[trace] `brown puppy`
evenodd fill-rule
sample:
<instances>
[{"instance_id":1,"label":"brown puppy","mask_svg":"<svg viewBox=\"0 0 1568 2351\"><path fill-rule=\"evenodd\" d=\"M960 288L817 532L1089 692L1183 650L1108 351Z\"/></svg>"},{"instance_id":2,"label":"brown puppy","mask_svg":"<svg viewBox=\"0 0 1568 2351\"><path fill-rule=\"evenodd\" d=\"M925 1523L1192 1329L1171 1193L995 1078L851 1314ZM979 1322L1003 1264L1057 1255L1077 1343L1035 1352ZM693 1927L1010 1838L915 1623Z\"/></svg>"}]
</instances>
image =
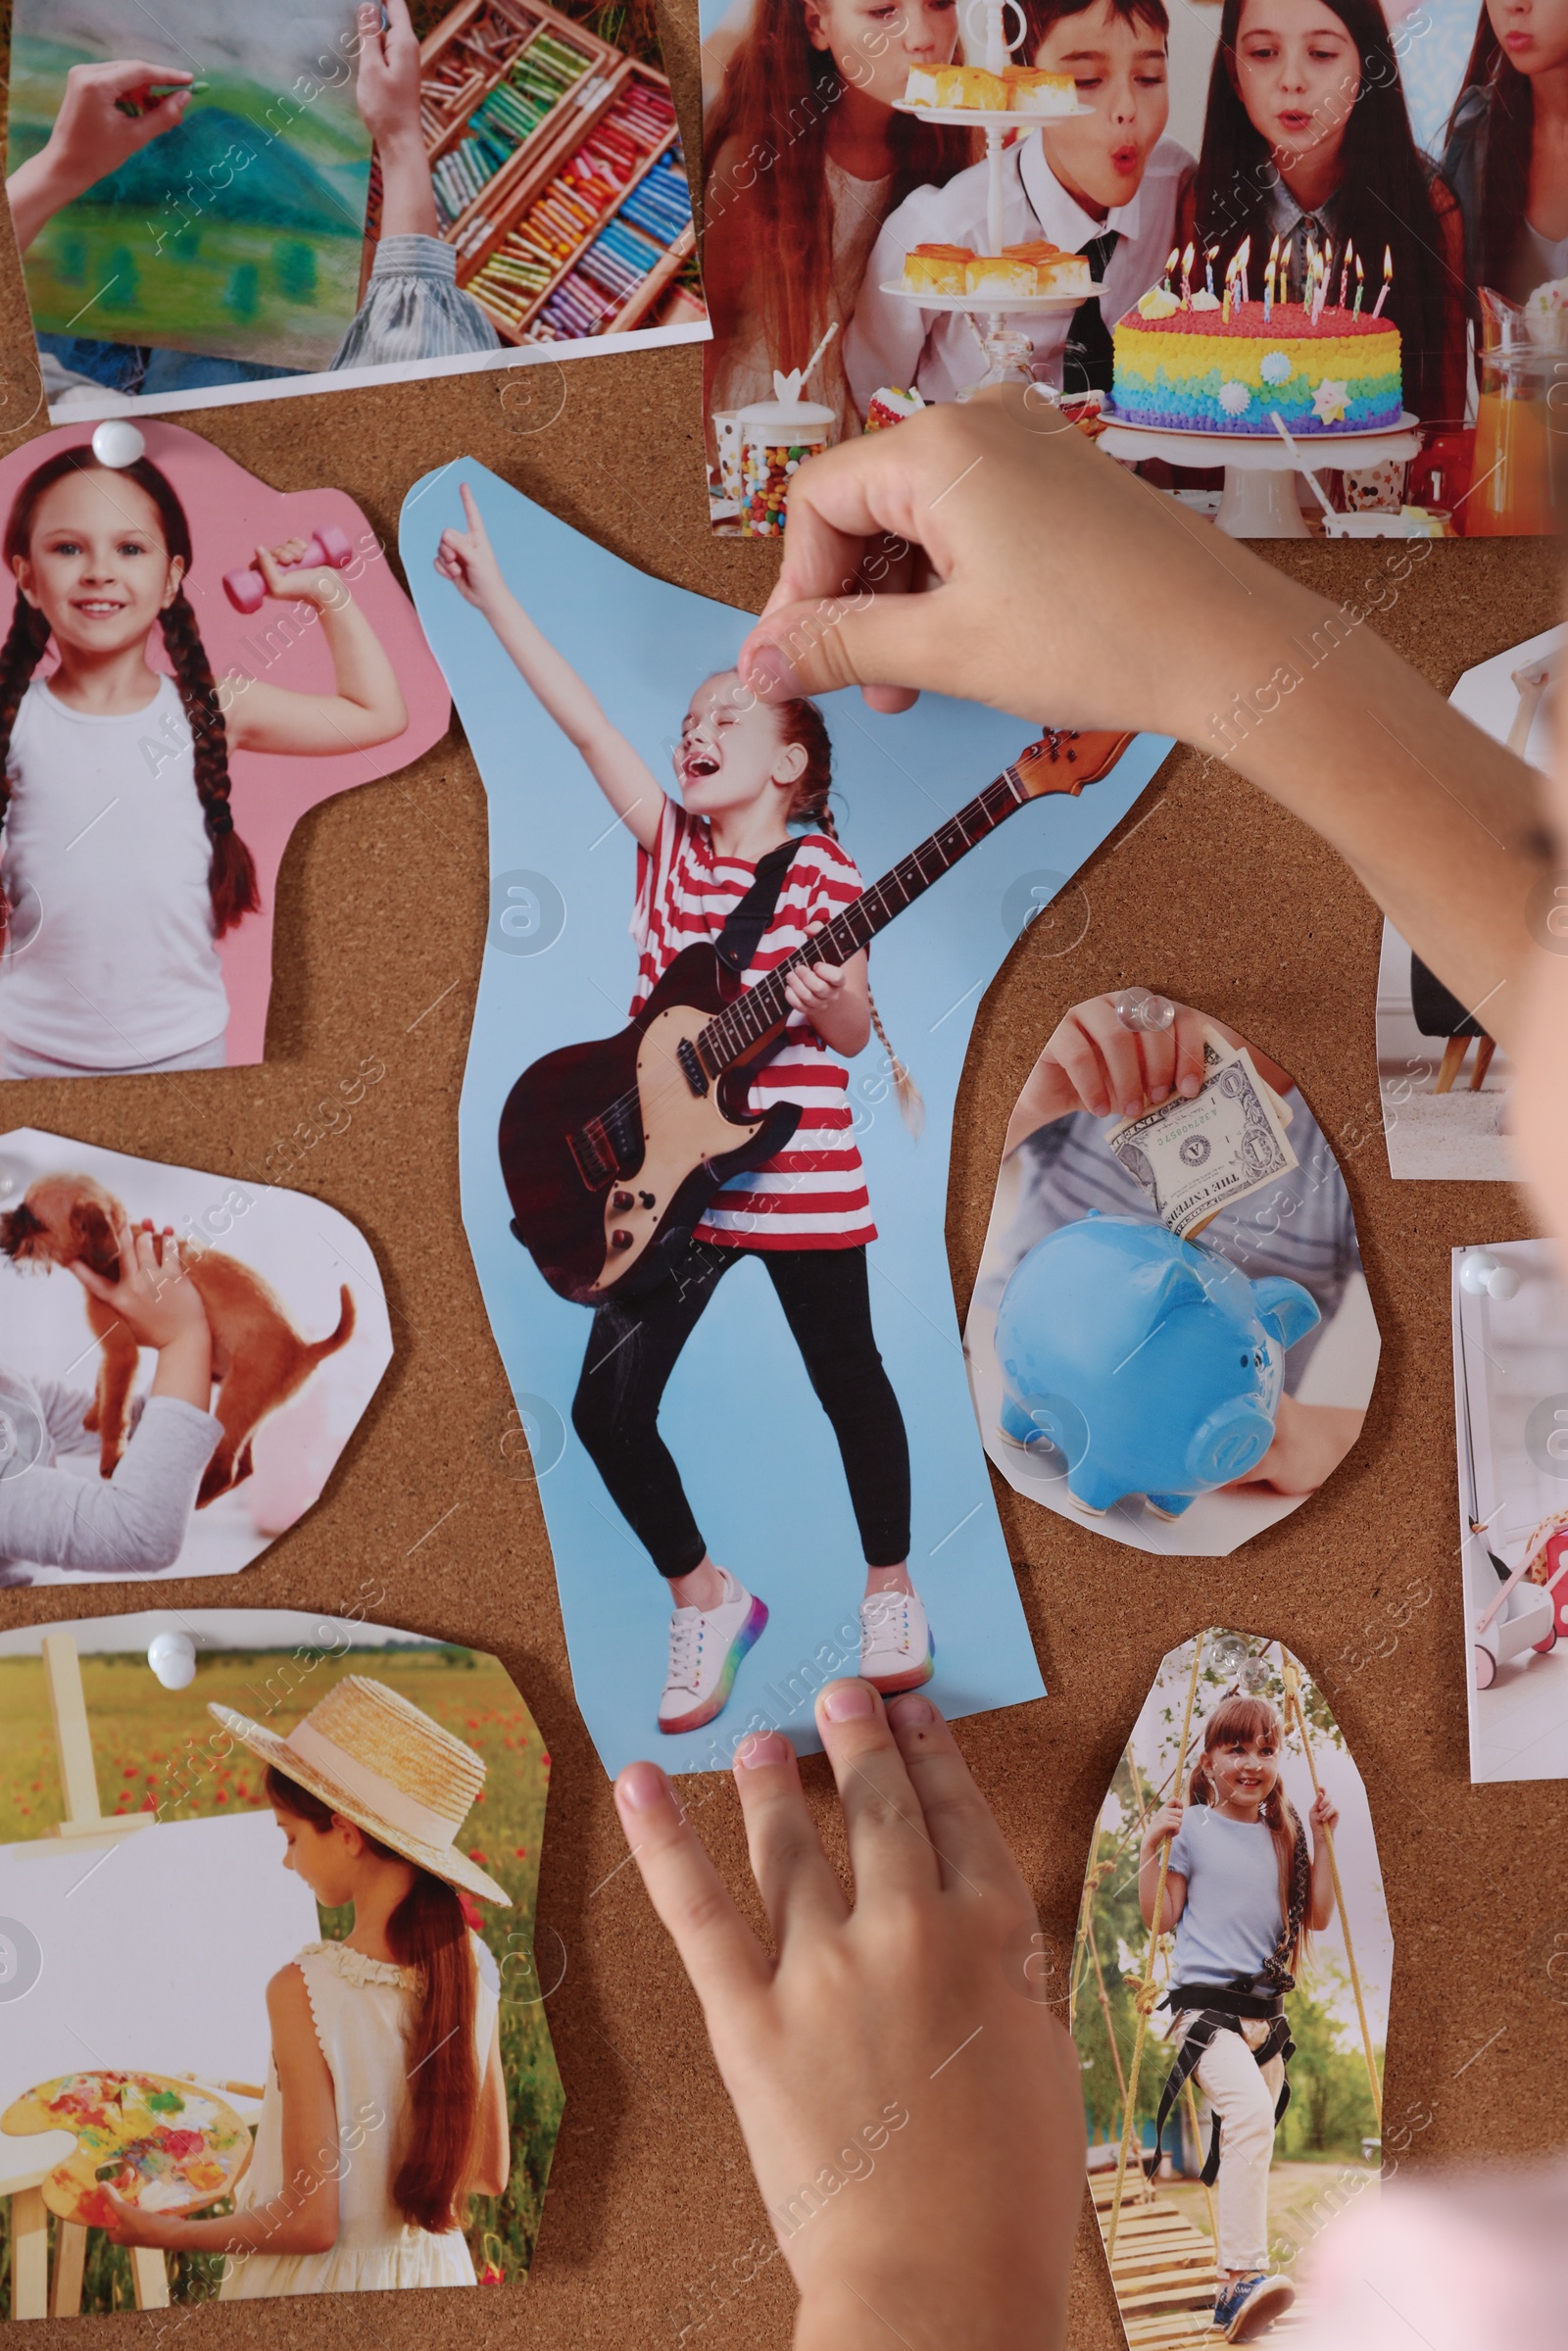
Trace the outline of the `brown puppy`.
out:
<instances>
[{"instance_id":1,"label":"brown puppy","mask_svg":"<svg viewBox=\"0 0 1568 2351\"><path fill-rule=\"evenodd\" d=\"M251 1439L259 1423L298 1392L318 1363L342 1348L354 1332L356 1316L351 1289L342 1285L340 1320L328 1338L309 1344L296 1332L281 1301L264 1278L232 1256L188 1241L182 1245L185 1268L205 1307L212 1334L216 1414L224 1432L201 1483L197 1507L206 1504L252 1474ZM115 1227L125 1211L108 1191L86 1175L61 1172L35 1180L17 1208L0 1215L0 1250L16 1262L63 1268L78 1259L113 1283L121 1277ZM90 1294L85 1300L89 1327L102 1347L95 1401L83 1424L99 1434L101 1475L111 1478L123 1450L139 1348L125 1323Z\"/></svg>"}]
</instances>

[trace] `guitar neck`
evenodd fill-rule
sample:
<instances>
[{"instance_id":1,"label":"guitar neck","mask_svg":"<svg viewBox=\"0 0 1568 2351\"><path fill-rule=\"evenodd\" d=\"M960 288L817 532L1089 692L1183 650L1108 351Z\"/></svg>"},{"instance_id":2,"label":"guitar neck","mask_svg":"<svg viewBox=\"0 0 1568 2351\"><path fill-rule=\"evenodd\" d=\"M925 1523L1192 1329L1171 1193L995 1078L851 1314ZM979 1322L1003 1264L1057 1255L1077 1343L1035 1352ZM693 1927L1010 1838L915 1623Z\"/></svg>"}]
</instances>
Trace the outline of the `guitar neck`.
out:
<instances>
[{"instance_id":1,"label":"guitar neck","mask_svg":"<svg viewBox=\"0 0 1568 2351\"><path fill-rule=\"evenodd\" d=\"M695 1042L705 1066L713 1077L761 1047L782 1028L791 1011L784 985L789 974L800 967L818 964L843 965L1031 797L1015 766L1009 766L881 879L704 1028Z\"/></svg>"}]
</instances>

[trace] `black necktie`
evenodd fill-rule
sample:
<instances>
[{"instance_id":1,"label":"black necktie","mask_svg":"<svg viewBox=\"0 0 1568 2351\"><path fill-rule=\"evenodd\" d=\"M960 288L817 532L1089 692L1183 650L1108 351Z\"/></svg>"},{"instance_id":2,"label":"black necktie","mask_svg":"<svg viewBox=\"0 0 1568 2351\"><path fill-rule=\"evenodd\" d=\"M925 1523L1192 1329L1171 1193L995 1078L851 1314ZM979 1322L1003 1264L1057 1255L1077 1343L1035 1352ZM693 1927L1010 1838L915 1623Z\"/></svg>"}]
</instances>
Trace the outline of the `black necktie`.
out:
<instances>
[{"instance_id":1,"label":"black necktie","mask_svg":"<svg viewBox=\"0 0 1568 2351\"><path fill-rule=\"evenodd\" d=\"M1098 294L1084 301L1072 315L1063 356L1063 391L1070 394L1096 388L1108 393L1112 387L1113 350L1111 333L1103 316ZM1089 264L1092 281L1100 282L1120 236L1118 231L1105 230L1080 249Z\"/></svg>"}]
</instances>

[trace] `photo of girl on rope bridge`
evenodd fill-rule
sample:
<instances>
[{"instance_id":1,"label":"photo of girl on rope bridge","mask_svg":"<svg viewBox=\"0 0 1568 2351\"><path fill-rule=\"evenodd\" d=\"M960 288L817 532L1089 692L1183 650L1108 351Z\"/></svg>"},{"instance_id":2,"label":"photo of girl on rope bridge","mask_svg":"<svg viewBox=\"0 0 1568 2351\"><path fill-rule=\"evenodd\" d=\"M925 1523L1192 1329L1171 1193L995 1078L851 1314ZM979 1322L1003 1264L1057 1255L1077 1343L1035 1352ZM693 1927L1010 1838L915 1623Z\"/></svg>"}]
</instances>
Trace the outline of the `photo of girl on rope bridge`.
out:
<instances>
[{"instance_id":1,"label":"photo of girl on rope bridge","mask_svg":"<svg viewBox=\"0 0 1568 2351\"><path fill-rule=\"evenodd\" d=\"M1200 2342L1286 2339L1306 2317L1293 2276L1297 2255L1341 2204L1376 2189L1393 1941L1366 1790L1324 1695L1282 1642L1212 1629L1166 1654L1118 1764L1097 1825L1075 1940L1070 2021L1083 2071L1091 2187L1129 2351L1169 2351Z\"/></svg>"}]
</instances>

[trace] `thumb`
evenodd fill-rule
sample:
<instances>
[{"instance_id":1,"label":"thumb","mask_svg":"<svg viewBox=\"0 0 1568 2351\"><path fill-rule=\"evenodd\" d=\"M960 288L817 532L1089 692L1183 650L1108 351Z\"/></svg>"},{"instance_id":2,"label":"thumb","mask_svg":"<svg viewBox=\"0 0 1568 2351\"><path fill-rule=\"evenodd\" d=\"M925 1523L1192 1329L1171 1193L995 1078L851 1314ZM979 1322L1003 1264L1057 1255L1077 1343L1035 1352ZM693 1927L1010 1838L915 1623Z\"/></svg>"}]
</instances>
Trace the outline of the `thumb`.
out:
<instances>
[{"instance_id":1,"label":"thumb","mask_svg":"<svg viewBox=\"0 0 1568 2351\"><path fill-rule=\"evenodd\" d=\"M942 589L914 594L871 594L786 605L765 614L742 646L737 664L743 682L761 698L776 701L860 685L877 709L906 710L923 686L946 691L952 648L944 648L941 612Z\"/></svg>"},{"instance_id":2,"label":"thumb","mask_svg":"<svg viewBox=\"0 0 1568 2351\"><path fill-rule=\"evenodd\" d=\"M70 1263L67 1270L74 1276L83 1288L100 1300L112 1303L114 1297L114 1287L98 1272L78 1259L74 1259Z\"/></svg>"}]
</instances>

